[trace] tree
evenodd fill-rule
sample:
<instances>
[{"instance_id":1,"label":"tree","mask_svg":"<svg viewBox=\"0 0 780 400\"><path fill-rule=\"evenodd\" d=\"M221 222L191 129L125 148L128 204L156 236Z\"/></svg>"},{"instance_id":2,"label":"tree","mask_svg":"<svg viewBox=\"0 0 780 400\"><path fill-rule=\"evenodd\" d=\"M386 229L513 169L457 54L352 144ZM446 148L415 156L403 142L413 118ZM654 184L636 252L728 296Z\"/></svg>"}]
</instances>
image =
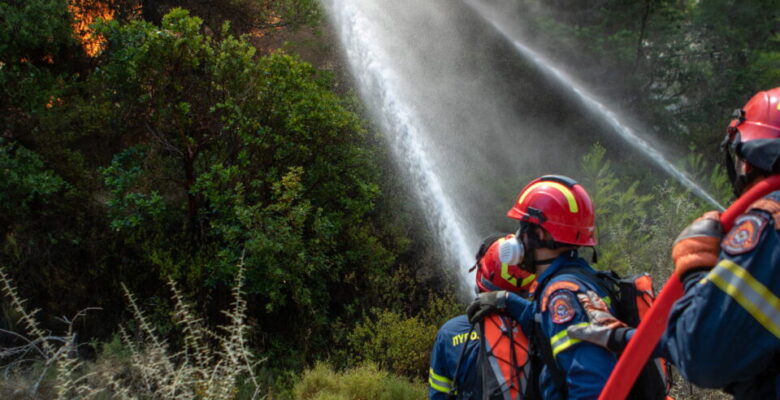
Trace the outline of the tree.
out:
<instances>
[{"instance_id":1,"label":"tree","mask_svg":"<svg viewBox=\"0 0 780 400\"><path fill-rule=\"evenodd\" d=\"M102 21L91 28L104 37L106 48L90 58L72 32L74 20L64 0L1 3L0 54L2 129L0 140L0 197L4 214L0 215L0 259L35 305L65 316L87 306L101 305L105 310L121 310L120 283L124 282L158 311L150 316L164 328L167 293L160 277L177 278L185 291L209 304L212 322L221 320L232 274L241 258L247 267L247 289L252 297L250 312L258 341L286 356L298 348L288 365L329 350L326 344L338 338L329 326L353 324L365 308L403 296L386 292L396 255L407 247L407 217L384 199L381 211L376 207L381 185L387 182L377 163L385 156L352 110L353 101L334 94L330 76L283 52L260 57L244 37L234 37L228 24L217 33L179 8L163 18L160 26L119 13L114 21ZM86 335L105 335L122 314L107 311Z\"/></svg>"},{"instance_id":2,"label":"tree","mask_svg":"<svg viewBox=\"0 0 780 400\"><path fill-rule=\"evenodd\" d=\"M149 264L165 275L188 282L190 290L219 297L240 258L247 267L247 291L256 296L260 321L273 321L284 315L296 315L299 320L278 328L288 335L282 342L303 341L312 336L321 338L331 320L355 308L354 294L369 287L377 287L394 260L380 240L370 218L379 190L377 165L358 116L344 107L343 101L330 90L330 80L307 64L282 53L257 58L252 45L230 35L225 25L221 39L201 32L201 20L180 9L166 15L160 28L144 21L107 23L100 31L109 40L100 69L91 75L88 83L95 103L110 106L117 112L111 127L120 142L127 145L101 173L109 193L106 204L112 229Z\"/></svg>"}]
</instances>

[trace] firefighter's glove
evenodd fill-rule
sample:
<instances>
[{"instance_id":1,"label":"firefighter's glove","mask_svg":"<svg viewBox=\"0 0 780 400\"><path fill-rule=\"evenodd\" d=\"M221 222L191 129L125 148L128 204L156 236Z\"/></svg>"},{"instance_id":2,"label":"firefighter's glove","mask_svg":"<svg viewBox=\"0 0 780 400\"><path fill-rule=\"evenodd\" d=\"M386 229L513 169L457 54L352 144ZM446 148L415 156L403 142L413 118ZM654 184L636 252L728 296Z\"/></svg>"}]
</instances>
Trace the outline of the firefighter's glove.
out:
<instances>
[{"instance_id":1,"label":"firefighter's glove","mask_svg":"<svg viewBox=\"0 0 780 400\"><path fill-rule=\"evenodd\" d=\"M567 328L567 333L569 338L577 339L595 344L616 353L621 352L628 343L624 336L629 329L627 325L612 315L604 301L593 291L588 291L585 293L578 293L577 296L579 302L585 311L590 321L588 324L578 324L572 325Z\"/></svg>"},{"instance_id":2,"label":"firefighter's glove","mask_svg":"<svg viewBox=\"0 0 780 400\"><path fill-rule=\"evenodd\" d=\"M467 311L468 319L471 324L475 324L481 321L488 315L494 312L505 309L508 295L507 291L502 290L483 293L480 293L476 299L468 306Z\"/></svg>"},{"instance_id":3,"label":"firefighter's glove","mask_svg":"<svg viewBox=\"0 0 780 400\"><path fill-rule=\"evenodd\" d=\"M673 244L672 256L675 266L675 271L682 280L687 273L697 269L709 269L716 265L720 251L720 243L723 236L723 229L719 219L720 214L716 211L709 211L682 231Z\"/></svg>"}]
</instances>

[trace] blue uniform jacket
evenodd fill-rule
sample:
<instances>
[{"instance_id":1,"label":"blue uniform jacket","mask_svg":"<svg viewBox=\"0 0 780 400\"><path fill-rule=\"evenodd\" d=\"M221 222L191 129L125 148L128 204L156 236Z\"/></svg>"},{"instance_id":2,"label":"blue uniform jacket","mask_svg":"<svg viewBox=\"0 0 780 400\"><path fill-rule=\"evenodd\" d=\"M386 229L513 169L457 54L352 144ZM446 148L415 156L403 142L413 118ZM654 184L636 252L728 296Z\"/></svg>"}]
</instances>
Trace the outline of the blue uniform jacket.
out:
<instances>
[{"instance_id":1,"label":"blue uniform jacket","mask_svg":"<svg viewBox=\"0 0 780 400\"><path fill-rule=\"evenodd\" d=\"M440 329L435 340L431 356L429 375L429 399L445 400L454 387L453 382L457 383L457 389L462 398L481 398L481 386L477 381L477 358L479 346L479 335L476 328L472 331L466 315L460 315L446 322ZM455 370L465 346L465 351L458 372L456 382Z\"/></svg>"},{"instance_id":2,"label":"blue uniform jacket","mask_svg":"<svg viewBox=\"0 0 780 400\"><path fill-rule=\"evenodd\" d=\"M684 280L685 295L673 305L668 327L661 342L671 361L679 368L684 377L700 387L725 388L737 398L764 399L780 399L780 230L780 214L776 213L774 217L768 212L752 209L737 219L732 230L723 238L718 265L710 271L693 273ZM780 190L764 198L780 202Z\"/></svg>"},{"instance_id":3,"label":"blue uniform jacket","mask_svg":"<svg viewBox=\"0 0 780 400\"><path fill-rule=\"evenodd\" d=\"M576 293L583 293L588 290L593 290L603 298L607 296L588 276L567 272L553 277L541 291L537 288L537 296L532 307L524 307L525 300L517 296L510 295L507 306L508 314L519 320L526 331L537 315L544 338L549 339L558 368L566 374L567 399L597 399L616 363L616 356L600 346L568 338L566 328L571 325L588 323L587 316L576 298ZM560 255L537 280L542 283L548 276L554 275L564 267L574 266L592 270L586 261L578 257L574 251ZM543 399L555 399L563 397L557 390L547 367L542 372L539 385Z\"/></svg>"}]
</instances>

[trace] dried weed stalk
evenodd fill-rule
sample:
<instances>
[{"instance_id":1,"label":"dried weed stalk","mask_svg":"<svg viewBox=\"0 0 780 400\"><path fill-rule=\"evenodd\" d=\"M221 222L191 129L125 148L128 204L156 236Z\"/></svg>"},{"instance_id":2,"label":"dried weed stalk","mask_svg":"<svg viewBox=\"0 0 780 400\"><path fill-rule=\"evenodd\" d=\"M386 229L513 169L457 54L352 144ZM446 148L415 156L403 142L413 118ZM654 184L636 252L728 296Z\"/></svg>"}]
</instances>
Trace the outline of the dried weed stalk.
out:
<instances>
[{"instance_id":1,"label":"dried weed stalk","mask_svg":"<svg viewBox=\"0 0 780 400\"><path fill-rule=\"evenodd\" d=\"M12 307L19 315L26 334L2 331L26 343L12 348L0 348L0 361L6 361L5 373L16 372L26 363L38 363L44 366L28 389L28 395L35 398L45 377L52 369L57 372L52 387L57 399L76 399L113 398L125 400L134 399L194 399L225 400L234 399L238 392L238 385L243 382L253 388L252 400L260 396L260 385L254 371L259 361L248 348L246 318L247 306L243 289L245 269L242 261L238 266L230 310L222 311L228 318L227 325L219 327L217 331L210 330L201 318L196 317L193 308L173 281L169 281L175 306L174 322L184 333L184 349L174 353L166 341L160 337L139 305L136 297L123 285L124 293L137 325L137 339L133 338L126 328L119 326L119 336L130 353L129 367L120 370L102 369L86 366L78 357L77 336L73 329L74 322L93 309L85 309L71 319L62 318L68 328L64 337L47 335L40 327L35 317L39 310L29 312L25 307L26 300L20 297L13 282L0 266L0 284Z\"/></svg>"}]
</instances>

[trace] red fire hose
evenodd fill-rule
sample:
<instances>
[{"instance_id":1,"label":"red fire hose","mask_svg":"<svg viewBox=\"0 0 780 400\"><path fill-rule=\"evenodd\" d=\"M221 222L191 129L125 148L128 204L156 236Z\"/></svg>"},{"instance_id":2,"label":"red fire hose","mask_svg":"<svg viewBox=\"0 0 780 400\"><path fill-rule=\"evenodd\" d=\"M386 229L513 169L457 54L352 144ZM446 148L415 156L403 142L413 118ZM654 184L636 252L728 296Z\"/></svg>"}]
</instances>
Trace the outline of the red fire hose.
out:
<instances>
[{"instance_id":1,"label":"red fire hose","mask_svg":"<svg viewBox=\"0 0 780 400\"><path fill-rule=\"evenodd\" d=\"M619 359L606 384L598 400L608 400L625 399L642 368L660 339L667 325L670 310L672 306L683 294L683 288L682 283L676 274L672 274L658 295L649 311L642 320L624 352ZM736 217L744 213L752 203L774 191L780 189L780 175L775 175L760 182L744 194L721 214L720 220L725 233L729 231L733 226Z\"/></svg>"}]
</instances>

